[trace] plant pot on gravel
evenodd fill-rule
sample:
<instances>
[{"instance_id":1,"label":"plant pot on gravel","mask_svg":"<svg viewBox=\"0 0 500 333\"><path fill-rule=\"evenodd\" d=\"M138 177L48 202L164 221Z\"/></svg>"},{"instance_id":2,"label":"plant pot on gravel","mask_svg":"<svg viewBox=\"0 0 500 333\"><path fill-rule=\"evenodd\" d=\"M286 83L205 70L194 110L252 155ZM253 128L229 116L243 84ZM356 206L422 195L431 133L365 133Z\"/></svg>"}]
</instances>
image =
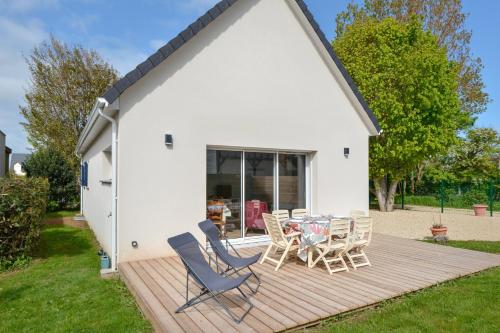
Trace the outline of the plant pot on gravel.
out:
<instances>
[{"instance_id":1,"label":"plant pot on gravel","mask_svg":"<svg viewBox=\"0 0 500 333\"><path fill-rule=\"evenodd\" d=\"M473 208L475 216L486 216L487 212L487 210L488 206L485 204L476 204L472 206L474 207Z\"/></svg>"},{"instance_id":2,"label":"plant pot on gravel","mask_svg":"<svg viewBox=\"0 0 500 333\"><path fill-rule=\"evenodd\" d=\"M430 229L432 234L435 239L438 238L447 238L447 227L442 224L441 218L441 214L439 215L439 219L437 222L435 218L433 218L434 222L431 228Z\"/></svg>"}]
</instances>

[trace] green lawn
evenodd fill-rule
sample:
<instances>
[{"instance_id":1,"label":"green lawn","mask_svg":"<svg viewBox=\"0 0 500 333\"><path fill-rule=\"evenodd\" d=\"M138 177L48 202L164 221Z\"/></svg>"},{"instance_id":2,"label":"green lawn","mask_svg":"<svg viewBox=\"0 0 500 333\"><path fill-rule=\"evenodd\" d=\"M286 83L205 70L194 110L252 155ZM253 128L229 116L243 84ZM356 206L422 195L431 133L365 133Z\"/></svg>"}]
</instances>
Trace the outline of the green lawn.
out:
<instances>
[{"instance_id":1,"label":"green lawn","mask_svg":"<svg viewBox=\"0 0 500 333\"><path fill-rule=\"evenodd\" d=\"M45 218L49 219L58 218L68 217L72 217L79 213L79 210L59 210L61 211L48 212L45 216Z\"/></svg>"},{"instance_id":2,"label":"green lawn","mask_svg":"<svg viewBox=\"0 0 500 333\"><path fill-rule=\"evenodd\" d=\"M49 226L44 229L41 236L41 246L31 265L25 269L17 271L0 273L0 332L151 332L150 324L141 316L132 297L121 281L117 279L103 280L99 275L99 263L96 243L90 230L73 228L65 226Z\"/></svg>"},{"instance_id":3,"label":"green lawn","mask_svg":"<svg viewBox=\"0 0 500 333\"><path fill-rule=\"evenodd\" d=\"M323 322L320 326L310 329L311 332L500 332L500 266L469 277L459 279L394 300L385 302L377 308L343 316L338 316L330 320ZM458 241L450 241L447 245L495 253L500 253L500 242Z\"/></svg>"}]
</instances>

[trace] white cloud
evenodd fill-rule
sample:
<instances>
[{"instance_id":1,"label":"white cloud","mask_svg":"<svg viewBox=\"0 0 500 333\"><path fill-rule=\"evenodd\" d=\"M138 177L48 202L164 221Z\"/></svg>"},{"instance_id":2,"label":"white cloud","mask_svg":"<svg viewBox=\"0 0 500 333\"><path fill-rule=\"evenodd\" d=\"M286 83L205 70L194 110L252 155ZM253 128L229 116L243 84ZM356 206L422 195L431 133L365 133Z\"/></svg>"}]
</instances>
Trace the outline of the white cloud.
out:
<instances>
[{"instance_id":1,"label":"white cloud","mask_svg":"<svg viewBox=\"0 0 500 333\"><path fill-rule=\"evenodd\" d=\"M42 24L36 20L29 20L26 22L17 22L5 17L0 17L0 39L2 43L0 50L0 129L7 134L7 144L16 152L21 152L26 151L27 144L24 131L20 123L23 119L18 110L18 105L22 104L24 92L24 89L28 83L29 75L24 55L28 55L32 48L48 37L48 33L44 29Z\"/></svg>"}]
</instances>

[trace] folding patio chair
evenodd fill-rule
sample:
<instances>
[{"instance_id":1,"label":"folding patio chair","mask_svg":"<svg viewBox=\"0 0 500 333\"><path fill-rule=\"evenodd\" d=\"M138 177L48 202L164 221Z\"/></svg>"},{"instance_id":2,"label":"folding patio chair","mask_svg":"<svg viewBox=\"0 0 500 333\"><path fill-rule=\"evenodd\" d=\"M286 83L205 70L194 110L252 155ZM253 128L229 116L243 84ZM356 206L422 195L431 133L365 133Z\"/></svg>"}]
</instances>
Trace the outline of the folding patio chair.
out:
<instances>
[{"instance_id":1,"label":"folding patio chair","mask_svg":"<svg viewBox=\"0 0 500 333\"><path fill-rule=\"evenodd\" d=\"M276 264L275 271L277 271L287 256L290 250L298 249L300 241L298 237L302 234L299 232L295 232L287 234L284 234L282 226L278 218L274 215L264 213L262 215L270 236L271 238L271 243L267 249L260 263L263 264L266 259ZM274 247L275 249L274 254L278 250L283 250L283 254L281 256L279 260L277 260L268 256L270 252Z\"/></svg>"},{"instance_id":2,"label":"folding patio chair","mask_svg":"<svg viewBox=\"0 0 500 333\"><path fill-rule=\"evenodd\" d=\"M277 218L279 222L284 222L284 221L289 219L289 211L287 210L274 210L273 212L272 210L272 215L273 215Z\"/></svg>"},{"instance_id":3,"label":"folding patio chair","mask_svg":"<svg viewBox=\"0 0 500 333\"><path fill-rule=\"evenodd\" d=\"M350 212L350 216L354 218L357 217L367 217L368 215L365 211L361 210L351 210Z\"/></svg>"},{"instance_id":4,"label":"folding patio chair","mask_svg":"<svg viewBox=\"0 0 500 333\"><path fill-rule=\"evenodd\" d=\"M349 246L349 250L345 254L352 266L355 270L359 267L366 266L372 266L364 251L365 248L369 245L371 241L372 231L372 218L359 216L354 218L354 230L351 242Z\"/></svg>"},{"instance_id":5,"label":"folding patio chair","mask_svg":"<svg viewBox=\"0 0 500 333\"><path fill-rule=\"evenodd\" d=\"M319 256L310 264L309 268L313 268L321 260L325 265L330 275L331 275L335 272L345 271L349 271L346 263L343 258L343 256L347 251L349 244L349 237L345 237L350 233L350 220L346 219L335 219L330 222L330 226L328 238L326 242L319 243L314 246L314 250ZM335 264L336 263L340 263L340 268L332 268L331 264ZM342 237L334 240L334 237Z\"/></svg>"},{"instance_id":6,"label":"folding patio chair","mask_svg":"<svg viewBox=\"0 0 500 333\"><path fill-rule=\"evenodd\" d=\"M210 245L215 254L216 265L218 265L218 258L228 267L223 271L231 275L235 274L240 275L239 272L244 269L248 268L257 281L257 286L255 290L246 282L245 282L250 290L254 293L256 293L261 283L259 278L251 268L250 266L254 264L259 260L262 253L260 252L251 257L247 257L245 258L240 255L226 237L223 237L216 226L211 220L208 219L197 224L205 234ZM237 256L231 255L228 250L230 248L235 252ZM224 244L221 240L220 237L224 238Z\"/></svg>"},{"instance_id":7,"label":"folding patio chair","mask_svg":"<svg viewBox=\"0 0 500 333\"><path fill-rule=\"evenodd\" d=\"M253 305L248 298L239 287L251 276L251 272L232 279L226 275L221 267L218 268L222 270L222 276L214 271L206 260L204 254L210 258L210 254L202 247L192 234L188 233L184 233L170 238L167 241L179 256L186 269L186 303L177 309L176 313L180 312L192 306L213 298L221 305L235 322L240 323L253 307ZM241 317L237 317L219 298L223 293L237 288L243 300L250 307L245 311ZM200 294L188 300L189 294L189 276L195 281L201 289ZM202 249L204 253L199 250Z\"/></svg>"},{"instance_id":8,"label":"folding patio chair","mask_svg":"<svg viewBox=\"0 0 500 333\"><path fill-rule=\"evenodd\" d=\"M304 216L309 214L309 210L307 209L293 209L292 212L292 218L300 218L304 217Z\"/></svg>"}]
</instances>

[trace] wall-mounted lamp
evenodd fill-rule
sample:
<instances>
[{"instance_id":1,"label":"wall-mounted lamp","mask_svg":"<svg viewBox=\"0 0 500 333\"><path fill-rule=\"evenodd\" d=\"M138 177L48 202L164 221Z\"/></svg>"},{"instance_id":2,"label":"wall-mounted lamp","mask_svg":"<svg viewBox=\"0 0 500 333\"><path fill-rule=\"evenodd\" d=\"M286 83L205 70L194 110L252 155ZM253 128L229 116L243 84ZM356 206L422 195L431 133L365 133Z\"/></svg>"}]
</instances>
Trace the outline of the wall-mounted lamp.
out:
<instances>
[{"instance_id":1,"label":"wall-mounted lamp","mask_svg":"<svg viewBox=\"0 0 500 333\"><path fill-rule=\"evenodd\" d=\"M137 248L138 246L138 242L136 241L132 241L131 244L133 248Z\"/></svg>"},{"instance_id":2,"label":"wall-mounted lamp","mask_svg":"<svg viewBox=\"0 0 500 333\"><path fill-rule=\"evenodd\" d=\"M171 134L165 134L165 145L168 146L172 146L173 144L173 135Z\"/></svg>"},{"instance_id":3,"label":"wall-mounted lamp","mask_svg":"<svg viewBox=\"0 0 500 333\"><path fill-rule=\"evenodd\" d=\"M350 148L346 147L344 149L344 154L345 158L348 158L350 153Z\"/></svg>"}]
</instances>

